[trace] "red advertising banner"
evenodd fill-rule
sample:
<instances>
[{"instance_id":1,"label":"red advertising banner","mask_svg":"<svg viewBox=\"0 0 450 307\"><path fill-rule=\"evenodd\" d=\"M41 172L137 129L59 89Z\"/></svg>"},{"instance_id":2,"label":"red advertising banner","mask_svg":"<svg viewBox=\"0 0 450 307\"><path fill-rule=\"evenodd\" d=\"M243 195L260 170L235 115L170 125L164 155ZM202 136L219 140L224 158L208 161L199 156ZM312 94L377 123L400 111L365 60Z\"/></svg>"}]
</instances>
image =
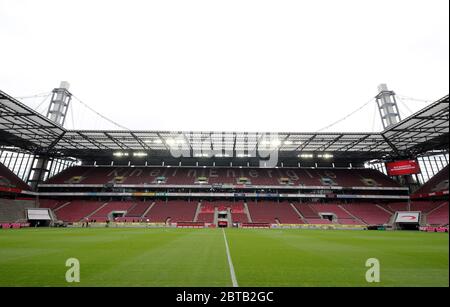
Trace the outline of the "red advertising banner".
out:
<instances>
[{"instance_id":1,"label":"red advertising banner","mask_svg":"<svg viewBox=\"0 0 450 307\"><path fill-rule=\"evenodd\" d=\"M401 160L403 161L399 161L389 162L385 164L387 172L389 176L394 176L405 175L416 174L420 173L420 168L419 164L417 160Z\"/></svg>"}]
</instances>

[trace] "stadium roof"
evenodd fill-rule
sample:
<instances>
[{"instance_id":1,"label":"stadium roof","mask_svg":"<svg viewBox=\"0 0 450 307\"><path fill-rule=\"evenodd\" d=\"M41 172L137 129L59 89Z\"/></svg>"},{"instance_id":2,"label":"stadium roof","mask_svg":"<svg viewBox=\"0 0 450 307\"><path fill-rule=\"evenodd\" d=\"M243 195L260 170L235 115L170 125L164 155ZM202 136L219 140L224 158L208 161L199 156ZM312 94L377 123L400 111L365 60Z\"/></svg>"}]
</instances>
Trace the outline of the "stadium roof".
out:
<instances>
[{"instance_id":1,"label":"stadium roof","mask_svg":"<svg viewBox=\"0 0 450 307\"><path fill-rule=\"evenodd\" d=\"M446 96L412 115L386 130L381 133L391 144L395 151L406 152L413 155L422 153L429 150L444 149L448 150L449 118L449 96Z\"/></svg>"},{"instance_id":2,"label":"stadium roof","mask_svg":"<svg viewBox=\"0 0 450 307\"><path fill-rule=\"evenodd\" d=\"M433 149L448 149L449 117L449 99L448 95L382 132L372 133L335 132L331 133L299 133L215 132L152 131L106 130L68 130L46 118L0 90L0 146L11 146L35 153L82 158L103 157L124 154L124 155L140 153L150 156L171 157L174 152L188 154L192 157L207 157L212 150L215 157L248 157L258 149L278 149L280 157L297 159L299 155L309 153L328 153L338 157L366 159L409 157Z\"/></svg>"}]
</instances>

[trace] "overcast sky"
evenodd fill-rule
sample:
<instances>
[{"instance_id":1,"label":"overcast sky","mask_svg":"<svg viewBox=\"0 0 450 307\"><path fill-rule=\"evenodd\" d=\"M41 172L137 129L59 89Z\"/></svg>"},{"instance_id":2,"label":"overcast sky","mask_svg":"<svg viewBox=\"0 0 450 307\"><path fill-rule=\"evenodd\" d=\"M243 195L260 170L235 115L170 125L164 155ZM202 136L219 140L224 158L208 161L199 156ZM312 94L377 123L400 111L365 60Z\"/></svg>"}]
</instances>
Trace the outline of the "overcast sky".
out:
<instances>
[{"instance_id":1,"label":"overcast sky","mask_svg":"<svg viewBox=\"0 0 450 307\"><path fill-rule=\"evenodd\" d=\"M375 96L379 83L385 83L399 94L425 100L435 100L449 93L449 0L373 0L271 1L257 0L195 1L79 0L0 0L0 89L14 96L25 96L51 91L62 80L70 81L72 93L93 108L130 129L151 130L278 131L309 132L316 131L353 111ZM379 130L381 126L373 102L350 118L326 131L366 131ZM80 128L115 128L99 119L75 101L73 107L73 121L68 119L66 126ZM399 107L405 115L426 106L424 102L410 101ZM41 98L23 100L35 107Z\"/></svg>"}]
</instances>

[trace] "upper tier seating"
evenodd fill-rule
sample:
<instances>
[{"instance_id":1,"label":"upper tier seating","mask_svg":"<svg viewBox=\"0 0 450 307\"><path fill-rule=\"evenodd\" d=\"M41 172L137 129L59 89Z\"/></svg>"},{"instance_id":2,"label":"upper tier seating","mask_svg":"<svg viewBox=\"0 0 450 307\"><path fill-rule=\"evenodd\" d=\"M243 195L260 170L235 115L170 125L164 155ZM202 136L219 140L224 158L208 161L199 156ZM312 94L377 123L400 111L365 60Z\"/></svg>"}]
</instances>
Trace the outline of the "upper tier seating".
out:
<instances>
[{"instance_id":1,"label":"upper tier seating","mask_svg":"<svg viewBox=\"0 0 450 307\"><path fill-rule=\"evenodd\" d=\"M254 223L271 223L275 224L277 220L282 224L302 224L304 223L300 217L296 213L288 202L277 203L268 201L260 201L257 203L248 203L248 210L249 208L251 218Z\"/></svg>"},{"instance_id":2,"label":"upper tier seating","mask_svg":"<svg viewBox=\"0 0 450 307\"><path fill-rule=\"evenodd\" d=\"M448 165L440 171L427 182L412 195L413 198L417 197L418 198L424 198L432 196L432 193L437 193L447 191L448 193L449 187L449 165Z\"/></svg>"},{"instance_id":3,"label":"upper tier seating","mask_svg":"<svg viewBox=\"0 0 450 307\"><path fill-rule=\"evenodd\" d=\"M0 164L0 188L14 188L24 190L31 190L31 188L18 177L9 169L1 163Z\"/></svg>"},{"instance_id":4,"label":"upper tier seating","mask_svg":"<svg viewBox=\"0 0 450 307\"><path fill-rule=\"evenodd\" d=\"M198 204L199 203L192 201L193 202L174 200L172 201L165 202L163 201L156 201L154 205L148 212L145 216L145 219L149 219L151 223L152 222L159 222L159 223L168 221L169 217L171 223L176 222L180 222L193 221Z\"/></svg>"},{"instance_id":5,"label":"upper tier seating","mask_svg":"<svg viewBox=\"0 0 450 307\"><path fill-rule=\"evenodd\" d=\"M207 184L238 184L239 178L244 177L253 185L282 185L281 178L288 178L293 185L320 186L336 185L341 186L370 186L399 187L398 183L378 171L371 169L316 169L284 168L272 169L244 168L205 168L153 167L90 167L76 166L66 170L54 177L49 179L46 183L51 184L62 184L66 183L79 184L104 184L113 182L119 184L153 184L160 183L180 185L194 185L199 177L207 177Z\"/></svg>"}]
</instances>

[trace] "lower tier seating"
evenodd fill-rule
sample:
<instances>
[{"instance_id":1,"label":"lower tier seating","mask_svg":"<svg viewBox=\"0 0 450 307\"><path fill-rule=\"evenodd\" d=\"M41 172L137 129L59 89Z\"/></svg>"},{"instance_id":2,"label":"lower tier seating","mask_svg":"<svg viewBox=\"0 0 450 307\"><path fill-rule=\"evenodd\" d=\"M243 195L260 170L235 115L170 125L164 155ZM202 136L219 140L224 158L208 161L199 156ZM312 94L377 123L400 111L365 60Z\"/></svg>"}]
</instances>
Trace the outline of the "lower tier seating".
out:
<instances>
[{"instance_id":1,"label":"lower tier seating","mask_svg":"<svg viewBox=\"0 0 450 307\"><path fill-rule=\"evenodd\" d=\"M408 210L408 204L396 202L386 204L362 203L341 204L337 203L296 203L268 201L249 202L247 206L249 215L247 215L244 203L228 203L217 201L203 204L197 216L196 222L203 223L213 223L215 209L231 212L231 221L236 223L301 224L331 224L354 225L362 224L373 225L380 225L388 223L395 212ZM26 218L25 209L37 206L52 209L58 219L67 222L80 222L87 218L100 222L106 221L112 212L117 211L126 213L124 217L117 218L116 221L133 222L138 222L142 221L155 223L176 222L194 222L199 201L186 201L182 200L162 201L115 201L109 202L101 201L79 200L70 201L64 200L40 199L38 203L33 200L18 200L0 199L0 222L12 222ZM445 225L449 224L448 209L448 201L412 201L410 205L410 211L421 211L425 216L425 221L430 225ZM325 216L331 214L332 222Z\"/></svg>"},{"instance_id":2,"label":"lower tier seating","mask_svg":"<svg viewBox=\"0 0 450 307\"><path fill-rule=\"evenodd\" d=\"M148 212L145 216L145 219L149 219L150 222L166 222L170 221L172 223L182 221L193 221L198 204L196 201L189 202L187 201L171 201L167 202L161 201L156 201L152 208Z\"/></svg>"},{"instance_id":3,"label":"lower tier seating","mask_svg":"<svg viewBox=\"0 0 450 307\"><path fill-rule=\"evenodd\" d=\"M359 204L347 204L343 206L346 210L364 222L369 225L382 225L388 223L390 218L393 215L382 209L374 204L361 203Z\"/></svg>"},{"instance_id":4,"label":"lower tier seating","mask_svg":"<svg viewBox=\"0 0 450 307\"><path fill-rule=\"evenodd\" d=\"M289 203L286 202L280 203L261 201L257 203L248 203L248 206L253 223L269 223L292 224L303 224L303 221L294 210Z\"/></svg>"},{"instance_id":5,"label":"lower tier seating","mask_svg":"<svg viewBox=\"0 0 450 307\"><path fill-rule=\"evenodd\" d=\"M85 218L89 217L93 213L98 209L105 204L105 202L97 201L91 201L77 200L73 201L57 210L54 211L54 212L58 219L67 222L78 222Z\"/></svg>"}]
</instances>

